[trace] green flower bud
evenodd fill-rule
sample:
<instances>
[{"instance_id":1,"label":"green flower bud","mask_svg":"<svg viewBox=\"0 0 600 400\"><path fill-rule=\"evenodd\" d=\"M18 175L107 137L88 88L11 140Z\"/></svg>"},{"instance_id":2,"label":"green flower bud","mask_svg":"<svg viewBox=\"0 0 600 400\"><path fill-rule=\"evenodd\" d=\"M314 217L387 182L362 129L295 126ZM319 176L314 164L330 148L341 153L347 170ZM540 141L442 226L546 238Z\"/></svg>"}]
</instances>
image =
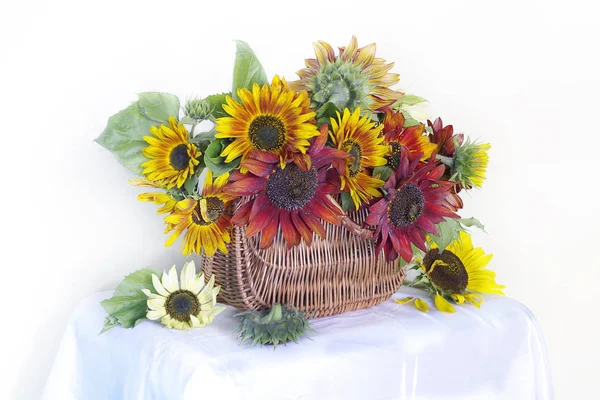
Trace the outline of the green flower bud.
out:
<instances>
[{"instance_id":1,"label":"green flower bud","mask_svg":"<svg viewBox=\"0 0 600 400\"><path fill-rule=\"evenodd\" d=\"M195 99L186 101L185 110L185 115L190 118L199 122L208 119L212 113L212 108L209 102L205 99Z\"/></svg>"}]
</instances>

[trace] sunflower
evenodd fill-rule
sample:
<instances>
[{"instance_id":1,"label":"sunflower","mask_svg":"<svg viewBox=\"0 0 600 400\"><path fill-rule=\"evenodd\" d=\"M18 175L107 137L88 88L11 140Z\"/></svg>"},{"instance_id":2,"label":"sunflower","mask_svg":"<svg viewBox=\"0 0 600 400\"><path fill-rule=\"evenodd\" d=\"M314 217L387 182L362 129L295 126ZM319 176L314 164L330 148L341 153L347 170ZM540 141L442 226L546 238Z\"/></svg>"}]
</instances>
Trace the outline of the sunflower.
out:
<instances>
[{"instance_id":1,"label":"sunflower","mask_svg":"<svg viewBox=\"0 0 600 400\"><path fill-rule=\"evenodd\" d=\"M311 122L315 116L315 112L309 109L309 100L306 92L296 92L287 88L286 82L275 76L270 87L266 84L261 87L255 83L251 92L244 88L239 89L238 94L241 104L228 95L223 108L230 116L216 119L216 138L233 139L233 142L226 147L221 154L227 164L240 156L244 162L249 151L254 149L278 155L282 166L288 161L294 158L296 153L305 153L309 145L309 139L319 134L315 125Z\"/></svg>"},{"instance_id":2,"label":"sunflower","mask_svg":"<svg viewBox=\"0 0 600 400\"><path fill-rule=\"evenodd\" d=\"M234 198L223 192L223 188L227 182L229 177L227 173L220 176L213 182L213 176L211 171L207 170L206 178L202 192L202 196L198 201L194 198L187 198L178 202L175 211L164 219L168 229L174 231L166 243L166 247L172 245L181 234L186 231L182 246L184 255L194 254L201 254L202 250L209 256L213 256L217 249L227 254L226 243L230 242L229 231L232 225L230 218L225 212L230 202Z\"/></svg>"},{"instance_id":3,"label":"sunflower","mask_svg":"<svg viewBox=\"0 0 600 400\"><path fill-rule=\"evenodd\" d=\"M169 116L169 126L161 125L157 127L154 126L149 129L153 136L144 136L143 139L150 145L142 150L143 155L151 160L142 163L143 173L147 179L169 189L176 187L182 187L187 178L193 175L195 168L199 163L198 159L201 153L194 144L190 143L188 139L188 133L184 125L177 122L175 118Z\"/></svg>"},{"instance_id":4,"label":"sunflower","mask_svg":"<svg viewBox=\"0 0 600 400\"><path fill-rule=\"evenodd\" d=\"M152 274L152 282L157 294L151 292L147 289L142 289L148 298L147 303L148 309L147 318L151 320L159 320L168 328L173 328L183 330L205 326L211 323L218 314L224 310L225 306L217 306L216 298L221 286L214 286L214 274L206 284L204 274L197 275L194 260L184 264L178 283L177 271L174 265L169 272L163 272L161 281L156 275Z\"/></svg>"},{"instance_id":5,"label":"sunflower","mask_svg":"<svg viewBox=\"0 0 600 400\"><path fill-rule=\"evenodd\" d=\"M434 302L439 311L454 312L454 308L448 299L457 304L462 304L466 301L479 307L484 298L480 294L503 294L502 289L506 287L495 283L495 272L485 269L492 257L491 253L486 255L481 248L474 248L470 236L462 230L458 238L451 243L440 253L439 249L436 244L432 242L422 262L422 268L431 287L431 292L435 293Z\"/></svg>"},{"instance_id":6,"label":"sunflower","mask_svg":"<svg viewBox=\"0 0 600 400\"><path fill-rule=\"evenodd\" d=\"M430 143L436 143L436 152L438 156L452 157L455 152L455 143L460 146L464 140L464 134L454 135L453 126L451 125L443 126L443 121L438 117L433 123L429 119L427 122L432 133L429 134Z\"/></svg>"},{"instance_id":7,"label":"sunflower","mask_svg":"<svg viewBox=\"0 0 600 400\"><path fill-rule=\"evenodd\" d=\"M383 122L383 134L386 142L390 147L389 151L386 156L389 167L395 170L399 165L401 149L403 147L407 148L412 155L421 154L421 160L425 160L429 158L437 146L429 141L428 137L424 135L425 127L423 124L410 127L404 128L405 118L401 112L394 112L389 109L385 111L385 116Z\"/></svg>"},{"instance_id":8,"label":"sunflower","mask_svg":"<svg viewBox=\"0 0 600 400\"><path fill-rule=\"evenodd\" d=\"M383 144L384 138L380 135L383 125L378 126L371 120L369 115L360 116L360 108L358 108L351 114L348 108L344 110L343 117L337 112L337 119L331 118L332 131L330 135L335 147L346 152L352 156L346 160L346 167L341 176L341 190L348 191L357 210L362 203L376 197L382 197L378 189L385 184L382 180L372 177L370 168L378 166L386 165L387 161L384 157L388 153L389 147Z\"/></svg>"},{"instance_id":9,"label":"sunflower","mask_svg":"<svg viewBox=\"0 0 600 400\"><path fill-rule=\"evenodd\" d=\"M144 202L151 202L157 205L161 205L161 207L156 211L160 214L173 212L178 200L174 198L171 194L167 193L159 192L146 192L138 195L138 200ZM160 188L161 186L154 182L143 179L137 179L132 181L130 179L130 184L140 187L145 187Z\"/></svg>"},{"instance_id":10,"label":"sunflower","mask_svg":"<svg viewBox=\"0 0 600 400\"><path fill-rule=\"evenodd\" d=\"M304 240L308 246L312 243L313 232L322 238L326 238L326 232L320 220L339 225L343 213L327 194L339 193L339 174L333 174L334 170L345 168L344 158L350 156L339 150L325 146L328 133L327 129L323 129L320 136L313 141L308 151L309 164L299 163L299 160L286 164L284 168L279 165L277 155L253 151L244 164L250 173L244 174L235 171L231 178L232 183L225 189L232 197L245 196L253 196L250 200L241 206L235 213L232 220L237 226L246 226L246 236L251 237L261 232L260 249L268 248L273 242L279 226L289 249Z\"/></svg>"},{"instance_id":11,"label":"sunflower","mask_svg":"<svg viewBox=\"0 0 600 400\"><path fill-rule=\"evenodd\" d=\"M462 188L481 187L486 177L485 174L489 158L487 153L491 146L489 143L483 143L471 142L468 138L467 141L456 148L454 159L451 170L451 175L450 180L458 182Z\"/></svg>"},{"instance_id":12,"label":"sunflower","mask_svg":"<svg viewBox=\"0 0 600 400\"><path fill-rule=\"evenodd\" d=\"M411 243L421 250L426 251L425 240L425 233L439 234L435 224L443 221L445 217L458 218L452 209L446 204L445 199L453 183L439 180L445 170L443 165L435 166L435 159L426 164L420 163L419 157L411 158L407 149L402 149L399 166L384 185L388 195L369 207L370 213L365 220L367 224L377 226L375 234L377 243L376 252L383 250L388 261L395 260L399 255L407 262L411 261L413 254Z\"/></svg>"},{"instance_id":13,"label":"sunflower","mask_svg":"<svg viewBox=\"0 0 600 400\"><path fill-rule=\"evenodd\" d=\"M389 87L399 82L399 75L394 73L388 73L395 63L386 64L386 60L375 57L376 47L374 43L358 49L357 39L353 36L348 47L339 47L339 55L336 56L332 47L324 41L319 41L313 45L317 59L305 59L306 68L296 72L300 79L289 83L290 88L297 90L305 90L310 93L311 101L311 107L318 110L327 103L334 104L339 111L348 108L352 110L360 107L364 110L378 111L393 104L403 96L402 92L394 91Z\"/></svg>"}]
</instances>

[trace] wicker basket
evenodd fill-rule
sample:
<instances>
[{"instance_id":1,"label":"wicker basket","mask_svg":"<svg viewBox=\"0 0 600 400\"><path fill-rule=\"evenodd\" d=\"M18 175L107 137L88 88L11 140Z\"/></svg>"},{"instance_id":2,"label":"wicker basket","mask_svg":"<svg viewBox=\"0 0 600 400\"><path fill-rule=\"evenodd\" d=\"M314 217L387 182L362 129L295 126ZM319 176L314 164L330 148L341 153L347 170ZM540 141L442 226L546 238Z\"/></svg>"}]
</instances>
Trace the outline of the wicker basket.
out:
<instances>
[{"instance_id":1,"label":"wicker basket","mask_svg":"<svg viewBox=\"0 0 600 400\"><path fill-rule=\"evenodd\" d=\"M383 302L399 289L405 276L405 269L399 270L397 262L385 262L383 256L375 257L373 242L355 235L342 226L326 225L326 240L315 237L310 247L303 244L287 250L281 231L276 236L273 245L264 251L259 248L260 234L250 238L246 237L244 228L234 227L227 254L217 253L211 258L203 256L202 269L208 276L215 275L215 280L221 287L219 301L230 305L240 310L253 310L269 308L275 303L292 304L300 310L308 312L311 317L326 316L369 307ZM357 223L363 223L366 217L366 209L349 215Z\"/></svg>"}]
</instances>

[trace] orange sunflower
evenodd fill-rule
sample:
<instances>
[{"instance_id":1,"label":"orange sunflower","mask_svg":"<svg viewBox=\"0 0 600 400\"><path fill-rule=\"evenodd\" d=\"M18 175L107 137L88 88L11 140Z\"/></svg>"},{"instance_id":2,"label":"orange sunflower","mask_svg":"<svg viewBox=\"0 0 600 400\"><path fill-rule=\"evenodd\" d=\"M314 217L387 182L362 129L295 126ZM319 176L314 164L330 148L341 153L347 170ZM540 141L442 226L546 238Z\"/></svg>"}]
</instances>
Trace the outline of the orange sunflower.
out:
<instances>
[{"instance_id":1,"label":"orange sunflower","mask_svg":"<svg viewBox=\"0 0 600 400\"><path fill-rule=\"evenodd\" d=\"M287 162L295 158L297 154L305 154L309 144L309 140L319 134L315 124L311 123L315 116L315 112L309 109L309 101L307 93L302 91L298 93L289 89L285 81L276 76L274 76L271 86L254 84L252 91L243 88L238 90L238 94L241 104L228 95L223 109L231 116L216 119L216 138L233 139L233 142L224 149L221 156L226 158L224 162L228 163L241 156L243 162L251 150L257 150L277 155L282 166Z\"/></svg>"},{"instance_id":2,"label":"orange sunflower","mask_svg":"<svg viewBox=\"0 0 600 400\"><path fill-rule=\"evenodd\" d=\"M165 218L165 222L170 226L173 233L166 242L166 246L172 245L179 236L185 231L185 235L182 245L184 255L201 254L203 249L209 258L218 250L227 253L226 243L230 242L229 232L232 225L230 217L226 213L229 202L235 198L222 191L230 175L226 173L220 176L213 182L212 171L208 170L202 192L202 196L198 201L194 198L187 198L178 202L173 213Z\"/></svg>"},{"instance_id":3,"label":"orange sunflower","mask_svg":"<svg viewBox=\"0 0 600 400\"><path fill-rule=\"evenodd\" d=\"M424 135L425 127L423 124L410 127L404 128L405 118L401 112L394 112L389 109L385 111L385 116L383 122L383 134L386 142L390 147L389 151L386 156L388 162L388 166L394 170L399 167L401 150L404 147L410 152L411 156L421 154L421 160L427 160L436 148L436 144L430 142L427 136Z\"/></svg>"},{"instance_id":4,"label":"orange sunflower","mask_svg":"<svg viewBox=\"0 0 600 400\"><path fill-rule=\"evenodd\" d=\"M353 36L348 47L339 47L339 55L335 55L334 49L327 43L323 41L319 41L313 45L317 59L305 59L306 68L296 72L300 79L289 83L291 89L299 90L306 90L310 95L312 108L319 109L324 105L330 103L336 106L339 111L348 108L353 110L359 107L366 110L378 111L393 104L405 94L393 90L389 87L399 82L399 75L394 73L388 73L395 63L388 63L383 59L375 57L376 47L373 43L358 49L357 38Z\"/></svg>"},{"instance_id":5,"label":"orange sunflower","mask_svg":"<svg viewBox=\"0 0 600 400\"><path fill-rule=\"evenodd\" d=\"M376 197L382 197L379 189L385 182L371 176L373 167L386 165L387 161L385 157L390 148L383 143L385 139L381 135L382 125L377 126L371 119L369 115L360 116L360 107L352 113L346 108L343 114L337 113L337 119L331 118L332 131L330 135L335 147L346 152L352 156L346 160L346 168L340 177L341 181L341 190L349 192L354 204L357 210L364 203Z\"/></svg>"},{"instance_id":6,"label":"orange sunflower","mask_svg":"<svg viewBox=\"0 0 600 400\"><path fill-rule=\"evenodd\" d=\"M184 125L177 122L174 117L169 117L169 126L163 125L150 127L150 131L153 136L144 136L143 139L150 145L142 150L143 155L150 159L140 165L144 168L142 172L148 180L168 189L175 187L181 188L186 180L194 174L195 168L200 162L198 158L201 156L201 152L197 149L195 145L189 142L189 135Z\"/></svg>"}]
</instances>

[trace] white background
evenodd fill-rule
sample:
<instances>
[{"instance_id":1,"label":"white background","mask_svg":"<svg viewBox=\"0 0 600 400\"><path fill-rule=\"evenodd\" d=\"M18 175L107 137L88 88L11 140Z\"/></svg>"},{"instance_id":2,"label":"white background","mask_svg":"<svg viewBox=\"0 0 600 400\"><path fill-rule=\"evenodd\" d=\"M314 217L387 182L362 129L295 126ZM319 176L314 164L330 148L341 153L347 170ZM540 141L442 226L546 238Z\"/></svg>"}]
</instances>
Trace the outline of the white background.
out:
<instances>
[{"instance_id":1,"label":"white background","mask_svg":"<svg viewBox=\"0 0 600 400\"><path fill-rule=\"evenodd\" d=\"M394 71L401 73L400 87L430 100L429 116L440 115L457 130L493 143L487 181L483 189L466 198L463 216L476 216L485 223L487 234L477 233L474 241L496 255L491 265L498 273L498 281L507 285L506 293L528 305L538 318L546 336L557 399L587 398L597 391L599 349L597 328L598 240L597 153L600 149L598 114L600 88L597 11L591 2L509 1L445 1L343 2L307 1L273 4L190 1L19 2L2 8L0 68L2 205L3 215L0 294L2 298L1 389L12 399L38 399L70 312L90 293L113 288L122 276L144 265L160 269L183 261L176 248L164 249L163 223L151 205L136 202L138 189L126 184L131 177L110 154L92 141L104 128L107 118L129 104L141 91L167 91L183 99L229 90L235 39L247 40L261 59L270 77L276 72L290 79L312 53L311 42L321 39L344 46L355 33L361 46L376 41L379 56L397 62Z\"/></svg>"}]
</instances>

